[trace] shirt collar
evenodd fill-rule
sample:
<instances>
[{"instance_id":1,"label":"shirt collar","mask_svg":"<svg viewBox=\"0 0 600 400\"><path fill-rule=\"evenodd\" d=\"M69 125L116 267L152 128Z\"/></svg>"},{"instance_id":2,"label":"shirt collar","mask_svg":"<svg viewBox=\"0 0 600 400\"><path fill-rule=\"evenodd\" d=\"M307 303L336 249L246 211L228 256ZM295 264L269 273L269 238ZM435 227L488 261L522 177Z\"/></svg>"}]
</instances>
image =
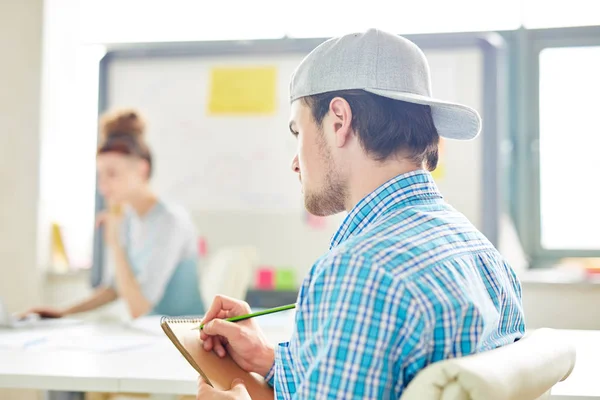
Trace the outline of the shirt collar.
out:
<instances>
[{"instance_id":1,"label":"shirt collar","mask_svg":"<svg viewBox=\"0 0 600 400\"><path fill-rule=\"evenodd\" d=\"M424 170L417 170L397 176L388 181L361 200L349 213L331 240L330 249L337 246L349 238L360 233L368 226L390 210L401 208L418 203L441 202L443 199L430 173Z\"/></svg>"}]
</instances>

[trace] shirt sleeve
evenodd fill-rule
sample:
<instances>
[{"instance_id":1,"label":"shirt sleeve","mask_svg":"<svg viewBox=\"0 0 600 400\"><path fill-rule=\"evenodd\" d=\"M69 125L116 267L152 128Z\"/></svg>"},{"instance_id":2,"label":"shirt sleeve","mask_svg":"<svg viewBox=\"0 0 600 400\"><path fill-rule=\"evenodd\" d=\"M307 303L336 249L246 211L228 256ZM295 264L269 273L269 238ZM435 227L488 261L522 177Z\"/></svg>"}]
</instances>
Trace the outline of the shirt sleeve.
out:
<instances>
[{"instance_id":1,"label":"shirt sleeve","mask_svg":"<svg viewBox=\"0 0 600 400\"><path fill-rule=\"evenodd\" d=\"M274 387L275 379L274 381L275 373L275 362L274 362L269 371L265 377L266 382L272 387Z\"/></svg>"},{"instance_id":2,"label":"shirt sleeve","mask_svg":"<svg viewBox=\"0 0 600 400\"><path fill-rule=\"evenodd\" d=\"M140 271L136 278L144 296L151 304L156 305L163 297L166 287L178 265L183 259L186 242L185 230L181 229L170 218L164 218L157 221L153 229L156 233L152 242L145 245L143 253L137 256L136 262Z\"/></svg>"},{"instance_id":3,"label":"shirt sleeve","mask_svg":"<svg viewBox=\"0 0 600 400\"><path fill-rule=\"evenodd\" d=\"M425 322L416 300L403 282L360 256L344 254L324 259L318 267L314 268L309 280L303 287L299 296L296 331L291 340L291 362L293 369L293 377L287 369L290 365L278 365L275 381L280 392L277 397L302 399L399 398L405 380L403 364L407 360L415 361L420 357L421 337ZM276 360L281 362L286 353L280 350L281 357Z\"/></svg>"}]
</instances>

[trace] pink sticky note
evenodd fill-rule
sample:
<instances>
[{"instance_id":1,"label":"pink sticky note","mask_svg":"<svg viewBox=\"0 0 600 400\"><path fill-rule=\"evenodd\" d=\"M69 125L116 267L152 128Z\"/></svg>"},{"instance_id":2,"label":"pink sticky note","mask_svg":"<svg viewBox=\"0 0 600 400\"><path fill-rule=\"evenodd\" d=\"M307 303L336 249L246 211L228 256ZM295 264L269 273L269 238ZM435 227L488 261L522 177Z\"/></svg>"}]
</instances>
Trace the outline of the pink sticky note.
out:
<instances>
[{"instance_id":1,"label":"pink sticky note","mask_svg":"<svg viewBox=\"0 0 600 400\"><path fill-rule=\"evenodd\" d=\"M198 252L201 257L205 257L207 254L207 245L206 240L204 237L200 237L198 240Z\"/></svg>"},{"instance_id":2,"label":"pink sticky note","mask_svg":"<svg viewBox=\"0 0 600 400\"><path fill-rule=\"evenodd\" d=\"M273 268L262 267L257 272L255 285L257 289L268 290L273 290L275 286L275 274Z\"/></svg>"}]
</instances>

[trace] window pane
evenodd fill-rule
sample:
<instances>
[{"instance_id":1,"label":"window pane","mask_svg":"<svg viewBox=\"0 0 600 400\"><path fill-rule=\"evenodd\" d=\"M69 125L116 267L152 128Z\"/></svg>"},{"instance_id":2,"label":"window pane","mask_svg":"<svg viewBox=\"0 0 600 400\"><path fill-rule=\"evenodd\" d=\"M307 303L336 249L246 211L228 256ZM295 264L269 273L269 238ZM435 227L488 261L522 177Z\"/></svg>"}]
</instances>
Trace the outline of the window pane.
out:
<instances>
[{"instance_id":1,"label":"window pane","mask_svg":"<svg viewBox=\"0 0 600 400\"><path fill-rule=\"evenodd\" d=\"M541 233L542 247L550 249L600 249L600 163L598 155L600 147L600 134L598 126L600 82L600 47L545 48L540 55L540 163L541 197Z\"/></svg>"},{"instance_id":2,"label":"window pane","mask_svg":"<svg viewBox=\"0 0 600 400\"><path fill-rule=\"evenodd\" d=\"M522 3L523 21L524 26L531 29L536 28L566 27L577 26L597 25L600 24L600 12L597 12L598 2L587 0L551 1L545 0L527 0Z\"/></svg>"},{"instance_id":3,"label":"window pane","mask_svg":"<svg viewBox=\"0 0 600 400\"><path fill-rule=\"evenodd\" d=\"M388 0L371 0L359 6L340 0L305 0L293 5L287 1L267 0L210 2L194 0L151 1L145 0L85 0L80 3L80 21L79 28L84 42L99 43L166 41L260 39L290 37L323 37L334 36L375 27L403 34L470 31L486 31L516 29L521 25L520 0L506 0L502 2L495 0L422 0L418 2L395 2Z\"/></svg>"},{"instance_id":4,"label":"window pane","mask_svg":"<svg viewBox=\"0 0 600 400\"><path fill-rule=\"evenodd\" d=\"M328 1L311 0L302 2L305 6L294 10L294 17L286 27L286 33L292 37L322 37L335 36L374 27L401 34L414 34L429 33L487 31L516 29L521 25L520 4L519 0L508 0L501 2L493 0L427 0L407 2L395 2L387 0L372 0L364 3L364 7L348 8L344 10L346 18L332 18L331 16L339 13L340 1Z\"/></svg>"}]
</instances>

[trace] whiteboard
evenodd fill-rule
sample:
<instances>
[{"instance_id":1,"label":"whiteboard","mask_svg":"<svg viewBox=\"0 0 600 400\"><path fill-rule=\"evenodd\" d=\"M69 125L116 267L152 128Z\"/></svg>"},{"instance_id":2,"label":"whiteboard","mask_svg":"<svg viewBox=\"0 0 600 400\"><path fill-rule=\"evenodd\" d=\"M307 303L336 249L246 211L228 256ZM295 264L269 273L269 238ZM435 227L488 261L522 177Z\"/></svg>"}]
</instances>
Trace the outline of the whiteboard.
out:
<instances>
[{"instance_id":1,"label":"whiteboard","mask_svg":"<svg viewBox=\"0 0 600 400\"><path fill-rule=\"evenodd\" d=\"M110 107L133 106L141 110L148 120L147 138L156 160L156 174L153 179L153 184L160 194L174 199L188 208L210 210L261 210L278 211L301 210L302 202L298 181L289 168L295 149L295 142L288 129L288 116L289 108L287 90L289 77L301 59L302 54L282 57L215 57L209 58L199 57L144 59L133 59L111 63L109 74L108 103ZM277 113L272 116L210 116L206 112L209 98L211 68L226 66L278 66Z\"/></svg>"},{"instance_id":2,"label":"whiteboard","mask_svg":"<svg viewBox=\"0 0 600 400\"><path fill-rule=\"evenodd\" d=\"M305 54L277 56L178 57L117 59L109 64L108 107L138 107L148 119L149 125L147 135L156 163L153 183L159 194L173 199L191 209L208 210L266 210L274 212L299 211L303 206L297 178L288 167L295 152L295 142L287 129L289 114L288 88L290 75ZM225 66L272 66L278 67L277 113L272 116L212 116L207 114L211 68ZM477 48L426 52L431 65L434 95L446 100L462 102L480 109L480 81L481 57ZM446 174L439 182L450 202L467 214L474 223L479 223L479 142L449 142L443 163Z\"/></svg>"},{"instance_id":3,"label":"whiteboard","mask_svg":"<svg viewBox=\"0 0 600 400\"><path fill-rule=\"evenodd\" d=\"M316 230L306 226L299 183L290 166L296 144L288 129L289 107L288 97L289 77L306 52L263 55L253 54L208 55L198 54L151 56L127 56L109 57L105 63L106 72L103 87L106 108L121 107L137 107L148 119L147 139L153 152L156 168L152 183L159 195L183 205L192 213L200 231L207 237L209 249L229 245L253 245L258 248L262 264L297 268L299 281L315 260L326 251L329 239L345 215L332 216L324 228ZM209 116L207 110L211 67L229 67L276 66L278 70L277 113L272 116ZM444 175L436 182L446 200L465 215L480 229L483 221L482 156L482 137L470 142L446 141L442 160ZM480 47L474 45L445 49L424 49L430 64L434 96L444 100L459 102L473 107L482 113L483 89L483 55Z\"/></svg>"}]
</instances>

